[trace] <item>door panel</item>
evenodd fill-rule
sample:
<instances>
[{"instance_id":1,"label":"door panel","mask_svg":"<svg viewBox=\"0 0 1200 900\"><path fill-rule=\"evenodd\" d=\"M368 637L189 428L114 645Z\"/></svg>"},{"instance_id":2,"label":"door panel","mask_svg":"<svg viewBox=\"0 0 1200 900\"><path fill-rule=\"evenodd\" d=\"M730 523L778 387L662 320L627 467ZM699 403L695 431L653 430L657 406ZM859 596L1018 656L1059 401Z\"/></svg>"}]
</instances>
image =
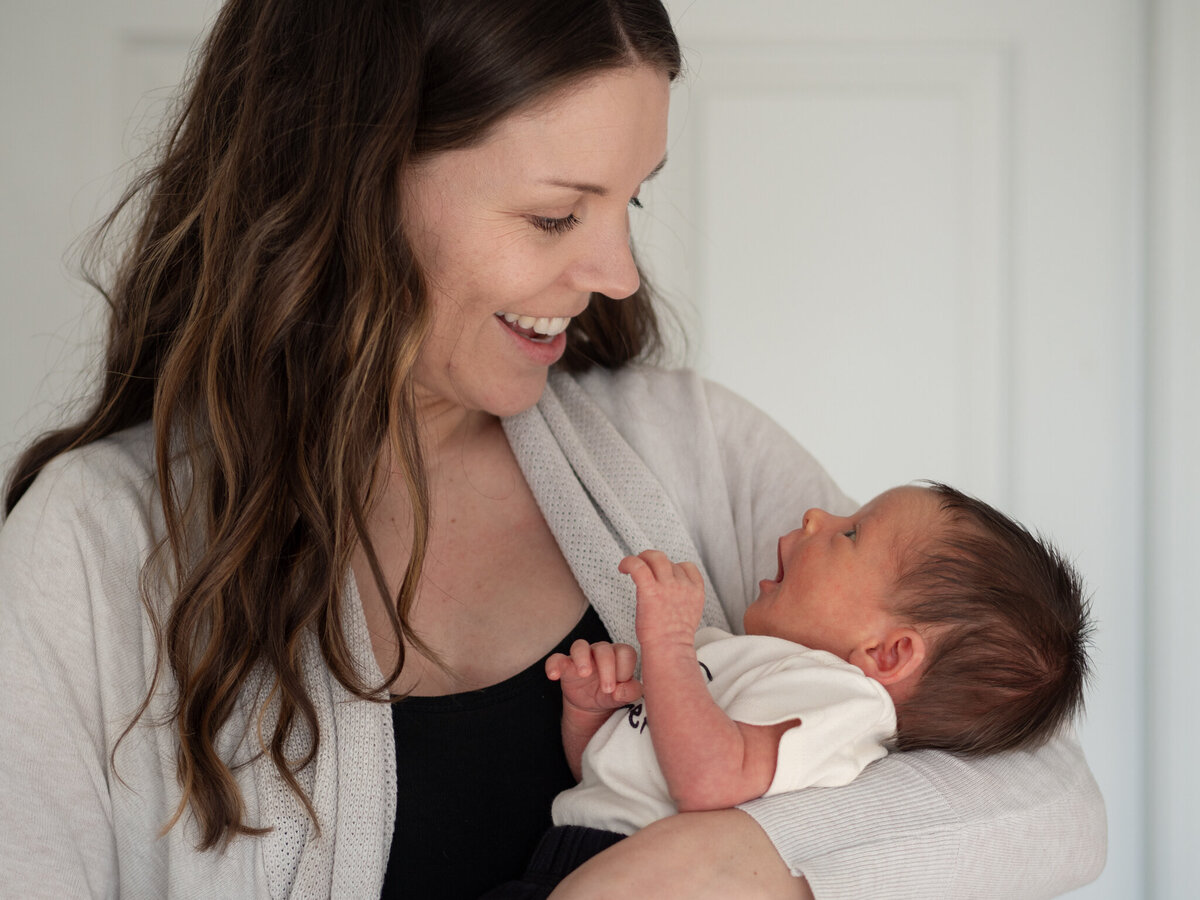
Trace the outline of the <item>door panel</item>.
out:
<instances>
[{"instance_id":1,"label":"door panel","mask_svg":"<svg viewBox=\"0 0 1200 900\"><path fill-rule=\"evenodd\" d=\"M674 101L670 164L650 191L638 239L653 276L692 327L691 361L763 406L814 451L846 489L863 500L890 484L929 476L980 494L1050 535L1077 560L1095 594L1098 670L1081 736L1107 800L1111 840L1108 870L1082 896L1142 896L1144 740L1128 713L1143 706L1143 564L1139 532L1112 526L1142 521L1143 496L1141 213L1143 6L1120 2L831 2L671 2L690 67Z\"/></svg>"}]
</instances>

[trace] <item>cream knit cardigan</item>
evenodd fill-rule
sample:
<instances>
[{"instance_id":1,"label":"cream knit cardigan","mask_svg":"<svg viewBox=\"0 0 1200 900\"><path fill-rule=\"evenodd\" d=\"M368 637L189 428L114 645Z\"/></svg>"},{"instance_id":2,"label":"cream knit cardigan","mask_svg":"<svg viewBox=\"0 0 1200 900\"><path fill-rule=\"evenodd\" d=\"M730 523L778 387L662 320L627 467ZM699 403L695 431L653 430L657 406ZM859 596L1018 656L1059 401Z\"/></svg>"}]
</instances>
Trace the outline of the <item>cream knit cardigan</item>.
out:
<instances>
[{"instance_id":1,"label":"cream knit cardigan","mask_svg":"<svg viewBox=\"0 0 1200 900\"><path fill-rule=\"evenodd\" d=\"M312 642L304 648L308 683L322 730L319 753L300 778L317 811L319 832L269 764L253 759L254 697L223 735L221 750L236 762L249 820L273 829L263 837L237 839L221 852L198 853L191 819L159 836L179 800L170 735L150 722L170 709L171 680L161 681L150 716L120 744L114 770L108 754L147 689L154 662L154 639L138 598L138 572L162 527L154 488L151 429L143 425L59 458L41 475L0 532L0 895L17 897L377 897L388 855L396 801L394 748L388 707L355 700L328 674ZM775 542L812 505L846 509L850 504L806 451L750 404L690 373L632 367L619 373L553 374L539 406L504 422L512 448L574 575L616 640L635 643L631 584L615 570L620 556L652 546L701 563L710 592L704 622L737 629L759 578L775 569ZM873 765L850 787L811 790L746 804L796 871L807 875L819 900L866 897L884 887L891 898L1035 897L1055 895L1093 878L1104 863L1104 806L1077 745L1066 737L1035 753L1006 754L969 763L938 753L895 754ZM344 617L362 671L378 678L354 581L348 577Z\"/></svg>"}]
</instances>

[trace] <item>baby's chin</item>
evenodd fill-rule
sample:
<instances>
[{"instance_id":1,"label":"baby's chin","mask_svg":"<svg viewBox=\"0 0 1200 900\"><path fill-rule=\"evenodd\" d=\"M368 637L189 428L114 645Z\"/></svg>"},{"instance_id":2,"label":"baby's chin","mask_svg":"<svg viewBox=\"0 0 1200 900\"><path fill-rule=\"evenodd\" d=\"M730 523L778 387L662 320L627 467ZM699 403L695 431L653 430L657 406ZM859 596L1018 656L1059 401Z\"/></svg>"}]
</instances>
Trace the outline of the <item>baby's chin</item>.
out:
<instances>
[{"instance_id":1,"label":"baby's chin","mask_svg":"<svg viewBox=\"0 0 1200 900\"><path fill-rule=\"evenodd\" d=\"M758 601L756 599L755 604L751 604L746 610L743 616L743 632L748 635L762 633L757 614L756 605Z\"/></svg>"}]
</instances>

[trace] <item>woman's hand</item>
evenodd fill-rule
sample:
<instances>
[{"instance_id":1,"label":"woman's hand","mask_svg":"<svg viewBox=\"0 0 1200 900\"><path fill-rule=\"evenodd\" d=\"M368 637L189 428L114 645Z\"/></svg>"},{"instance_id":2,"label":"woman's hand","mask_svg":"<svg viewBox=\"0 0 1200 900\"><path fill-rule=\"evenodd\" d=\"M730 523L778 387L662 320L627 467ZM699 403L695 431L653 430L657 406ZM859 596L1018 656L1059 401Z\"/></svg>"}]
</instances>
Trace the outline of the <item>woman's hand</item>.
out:
<instances>
[{"instance_id":1,"label":"woman's hand","mask_svg":"<svg viewBox=\"0 0 1200 900\"><path fill-rule=\"evenodd\" d=\"M792 875L765 833L749 815L735 808L717 811L679 814L657 821L588 861L564 880L551 896L551 900L624 900L630 896L670 900L814 900L806 880Z\"/></svg>"}]
</instances>

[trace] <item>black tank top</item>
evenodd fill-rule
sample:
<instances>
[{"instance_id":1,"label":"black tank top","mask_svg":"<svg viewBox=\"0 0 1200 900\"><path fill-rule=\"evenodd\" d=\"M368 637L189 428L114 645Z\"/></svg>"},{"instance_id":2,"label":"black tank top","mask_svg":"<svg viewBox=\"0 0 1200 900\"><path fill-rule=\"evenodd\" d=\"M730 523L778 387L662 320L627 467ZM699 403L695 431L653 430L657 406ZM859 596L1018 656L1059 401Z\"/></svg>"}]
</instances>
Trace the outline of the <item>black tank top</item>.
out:
<instances>
[{"instance_id":1,"label":"black tank top","mask_svg":"<svg viewBox=\"0 0 1200 900\"><path fill-rule=\"evenodd\" d=\"M576 626L553 650L526 670L498 684L476 691L440 697L410 697L392 705L398 780L397 817L382 897L412 900L473 900L490 888L521 874L543 832L551 825L550 808L554 795L575 784L563 754L560 725L561 688L544 675L544 659L554 652L564 652L578 637L592 642L610 639L597 613L590 606Z\"/></svg>"}]
</instances>

